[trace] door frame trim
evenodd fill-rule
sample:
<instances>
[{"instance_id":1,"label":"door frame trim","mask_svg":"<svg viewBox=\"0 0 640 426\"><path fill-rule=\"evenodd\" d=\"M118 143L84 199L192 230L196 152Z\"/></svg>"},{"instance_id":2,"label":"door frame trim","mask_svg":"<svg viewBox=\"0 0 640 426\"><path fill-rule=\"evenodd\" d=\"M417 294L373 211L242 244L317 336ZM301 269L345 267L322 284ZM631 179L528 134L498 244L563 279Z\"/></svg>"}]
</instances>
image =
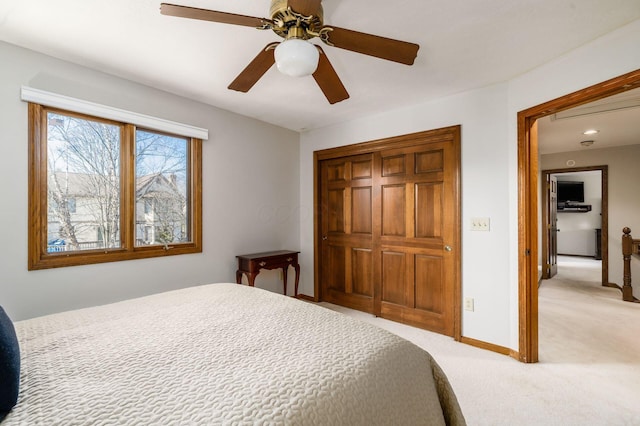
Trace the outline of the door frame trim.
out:
<instances>
[{"instance_id":1,"label":"door frame trim","mask_svg":"<svg viewBox=\"0 0 640 426\"><path fill-rule=\"evenodd\" d=\"M538 263L538 154L537 140L531 137L531 126L540 118L587 103L640 87L640 69L639 69L522 111L517 113L518 163L518 275L519 349L518 358L521 362L530 363L538 362L538 289L537 285Z\"/></svg>"},{"instance_id":2,"label":"door frame trim","mask_svg":"<svg viewBox=\"0 0 640 426\"><path fill-rule=\"evenodd\" d=\"M541 263L542 269L541 274L538 278L539 283L543 280L551 278L551 265L548 261L550 257L549 243L550 241L549 234L549 230L552 226L551 219L549 213L550 209L549 194L551 190L550 181L551 174L544 170L541 173L541 180L540 178L542 203L541 210L541 222L542 228L540 233L541 235ZM556 273L557 271L557 226L556 228ZM556 223L557 221L557 206L556 208Z\"/></svg>"},{"instance_id":3,"label":"door frame trim","mask_svg":"<svg viewBox=\"0 0 640 426\"><path fill-rule=\"evenodd\" d=\"M541 175L541 183L547 182L548 175L577 172L601 171L601 176L601 235L602 269L601 274L602 286L610 287L609 276L608 236L608 165L602 165L598 166L594 166L570 168L542 170ZM543 226L548 225L549 220L547 213L547 206L549 202L546 190L542 190L542 222ZM548 254L548 238L546 232L542 232L542 258L543 266Z\"/></svg>"},{"instance_id":4,"label":"door frame trim","mask_svg":"<svg viewBox=\"0 0 640 426\"><path fill-rule=\"evenodd\" d=\"M314 298L316 302L321 300L320 270L321 258L321 242L322 236L320 202L321 191L320 186L320 162L336 158L363 154L390 149L395 149L413 146L428 142L453 141L457 167L454 173L453 185L454 189L453 195L457 208L453 213L454 217L453 245L459 248L454 267L453 273L454 277L453 336L456 341L460 341L462 336L461 316L462 308L461 261L462 255L461 232L461 210L462 206L461 191L461 125L447 127L376 140L314 151L313 167L314 183Z\"/></svg>"}]
</instances>

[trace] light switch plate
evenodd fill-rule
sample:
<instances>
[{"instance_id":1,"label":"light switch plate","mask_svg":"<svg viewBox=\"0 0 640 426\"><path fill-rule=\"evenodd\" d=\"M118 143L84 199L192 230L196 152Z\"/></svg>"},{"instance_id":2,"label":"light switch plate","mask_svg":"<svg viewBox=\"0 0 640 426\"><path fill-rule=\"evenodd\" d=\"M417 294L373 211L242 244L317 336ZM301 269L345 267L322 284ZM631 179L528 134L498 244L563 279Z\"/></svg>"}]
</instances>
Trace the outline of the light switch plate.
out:
<instances>
[{"instance_id":1,"label":"light switch plate","mask_svg":"<svg viewBox=\"0 0 640 426\"><path fill-rule=\"evenodd\" d=\"M464 301L464 310L469 311L474 311L474 299L472 298L465 298Z\"/></svg>"},{"instance_id":2,"label":"light switch plate","mask_svg":"<svg viewBox=\"0 0 640 426\"><path fill-rule=\"evenodd\" d=\"M482 217L484 218L471 218L471 230L474 231L490 231L490 218L486 217Z\"/></svg>"}]
</instances>

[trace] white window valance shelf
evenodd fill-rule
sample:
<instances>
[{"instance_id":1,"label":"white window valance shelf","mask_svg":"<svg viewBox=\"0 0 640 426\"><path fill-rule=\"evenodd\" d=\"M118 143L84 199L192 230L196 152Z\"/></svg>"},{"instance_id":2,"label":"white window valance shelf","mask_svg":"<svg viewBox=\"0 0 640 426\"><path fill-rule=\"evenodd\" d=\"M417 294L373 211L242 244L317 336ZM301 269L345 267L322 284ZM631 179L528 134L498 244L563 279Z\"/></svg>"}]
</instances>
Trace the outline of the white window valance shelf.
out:
<instances>
[{"instance_id":1,"label":"white window valance shelf","mask_svg":"<svg viewBox=\"0 0 640 426\"><path fill-rule=\"evenodd\" d=\"M208 140L208 130L188 125L138 113L58 94L25 86L21 87L21 99L25 101L85 114L116 121L128 123L151 130L156 130L182 136L192 137L204 140Z\"/></svg>"}]
</instances>

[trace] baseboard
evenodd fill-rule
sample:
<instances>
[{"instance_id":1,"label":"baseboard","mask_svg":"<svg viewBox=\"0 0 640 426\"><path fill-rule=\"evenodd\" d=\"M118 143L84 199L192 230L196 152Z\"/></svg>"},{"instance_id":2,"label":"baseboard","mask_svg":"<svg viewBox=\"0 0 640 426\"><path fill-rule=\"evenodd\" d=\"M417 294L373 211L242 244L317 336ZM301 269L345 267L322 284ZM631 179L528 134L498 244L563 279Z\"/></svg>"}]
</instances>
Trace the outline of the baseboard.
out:
<instances>
[{"instance_id":1,"label":"baseboard","mask_svg":"<svg viewBox=\"0 0 640 426\"><path fill-rule=\"evenodd\" d=\"M543 274L539 274L538 279L538 284L537 282L538 287L539 289L543 280L542 275Z\"/></svg>"},{"instance_id":2,"label":"baseboard","mask_svg":"<svg viewBox=\"0 0 640 426\"><path fill-rule=\"evenodd\" d=\"M459 342L482 349L487 350L519 359L519 354L515 351L511 349L498 345L474 339L462 336Z\"/></svg>"},{"instance_id":3,"label":"baseboard","mask_svg":"<svg viewBox=\"0 0 640 426\"><path fill-rule=\"evenodd\" d=\"M314 297L302 294L298 294L297 297L299 299L311 302L315 302L316 301Z\"/></svg>"},{"instance_id":4,"label":"baseboard","mask_svg":"<svg viewBox=\"0 0 640 426\"><path fill-rule=\"evenodd\" d=\"M562 256L573 257L590 259L597 260L603 260L601 259L596 259L594 255L587 255L571 254L557 253L558 256Z\"/></svg>"},{"instance_id":5,"label":"baseboard","mask_svg":"<svg viewBox=\"0 0 640 426\"><path fill-rule=\"evenodd\" d=\"M615 283L607 283L602 285L604 286L602 287L616 288L622 291L622 287L619 285Z\"/></svg>"}]
</instances>

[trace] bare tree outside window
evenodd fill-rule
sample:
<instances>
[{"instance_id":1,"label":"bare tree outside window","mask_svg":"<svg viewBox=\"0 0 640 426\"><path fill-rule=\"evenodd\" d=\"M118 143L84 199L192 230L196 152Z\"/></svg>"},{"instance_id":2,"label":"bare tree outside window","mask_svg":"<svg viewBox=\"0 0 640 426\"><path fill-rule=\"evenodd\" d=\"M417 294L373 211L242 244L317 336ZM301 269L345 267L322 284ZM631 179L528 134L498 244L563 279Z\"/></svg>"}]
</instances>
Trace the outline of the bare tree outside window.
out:
<instances>
[{"instance_id":1,"label":"bare tree outside window","mask_svg":"<svg viewBox=\"0 0 640 426\"><path fill-rule=\"evenodd\" d=\"M49 213L47 233L50 251L71 251L89 249L119 248L121 244L120 227L120 126L49 112L48 117L48 193ZM135 164L136 246L169 244L189 241L187 187L187 139L145 130L135 130Z\"/></svg>"},{"instance_id":2,"label":"bare tree outside window","mask_svg":"<svg viewBox=\"0 0 640 426\"><path fill-rule=\"evenodd\" d=\"M48 201L48 222L47 237L50 251L71 251L120 247L120 126L107 123L50 112L47 115Z\"/></svg>"},{"instance_id":3,"label":"bare tree outside window","mask_svg":"<svg viewBox=\"0 0 640 426\"><path fill-rule=\"evenodd\" d=\"M136 130L136 245L164 245L172 243L185 242L190 240L188 221L189 216L187 195L188 191L187 178L187 157L188 139L176 137L145 130Z\"/></svg>"}]
</instances>

